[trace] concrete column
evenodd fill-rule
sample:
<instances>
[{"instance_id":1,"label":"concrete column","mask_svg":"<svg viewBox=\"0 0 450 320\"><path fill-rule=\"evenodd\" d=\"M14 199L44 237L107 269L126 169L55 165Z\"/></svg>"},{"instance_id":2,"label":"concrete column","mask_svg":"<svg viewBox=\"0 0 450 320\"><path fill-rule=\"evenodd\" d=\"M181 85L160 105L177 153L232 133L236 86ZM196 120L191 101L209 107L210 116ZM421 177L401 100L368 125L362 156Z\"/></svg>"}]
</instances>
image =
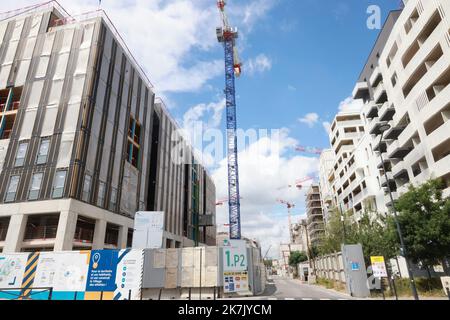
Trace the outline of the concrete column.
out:
<instances>
[{"instance_id":1,"label":"concrete column","mask_svg":"<svg viewBox=\"0 0 450 320\"><path fill-rule=\"evenodd\" d=\"M61 211L59 218L58 227L54 249L54 251L71 251L73 247L73 241L77 222L78 214L74 212L68 211Z\"/></svg>"},{"instance_id":2,"label":"concrete column","mask_svg":"<svg viewBox=\"0 0 450 320\"><path fill-rule=\"evenodd\" d=\"M23 214L16 214L11 216L3 250L4 253L9 253L20 252L25 231L27 220L27 216Z\"/></svg>"},{"instance_id":3,"label":"concrete column","mask_svg":"<svg viewBox=\"0 0 450 320\"><path fill-rule=\"evenodd\" d=\"M128 227L124 226L121 226L119 230L118 244L118 248L120 249L124 249L127 248Z\"/></svg>"},{"instance_id":4,"label":"concrete column","mask_svg":"<svg viewBox=\"0 0 450 320\"><path fill-rule=\"evenodd\" d=\"M97 220L95 225L94 236L93 240L92 249L96 250L98 249L102 249L104 248L104 244L106 231L107 222L104 220Z\"/></svg>"}]
</instances>

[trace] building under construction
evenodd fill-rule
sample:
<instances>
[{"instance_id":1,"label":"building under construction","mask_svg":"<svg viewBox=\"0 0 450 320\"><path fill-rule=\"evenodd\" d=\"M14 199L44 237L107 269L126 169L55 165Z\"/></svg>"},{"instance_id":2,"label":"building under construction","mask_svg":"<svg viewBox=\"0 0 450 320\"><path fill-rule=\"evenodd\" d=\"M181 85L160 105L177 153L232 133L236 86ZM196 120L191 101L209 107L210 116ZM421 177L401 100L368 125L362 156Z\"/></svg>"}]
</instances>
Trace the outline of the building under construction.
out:
<instances>
[{"instance_id":1,"label":"building under construction","mask_svg":"<svg viewBox=\"0 0 450 320\"><path fill-rule=\"evenodd\" d=\"M163 247L184 247L198 243L215 244L215 186L206 170L198 163L189 147L181 150L174 148L173 135L178 128L161 101L155 101L155 93L149 80L104 12L98 11L72 18L56 1L43 5L30 7L0 15L0 252L39 251L112 248L125 248L131 245L134 214L138 211L165 211ZM174 161L177 156L189 161Z\"/></svg>"}]
</instances>

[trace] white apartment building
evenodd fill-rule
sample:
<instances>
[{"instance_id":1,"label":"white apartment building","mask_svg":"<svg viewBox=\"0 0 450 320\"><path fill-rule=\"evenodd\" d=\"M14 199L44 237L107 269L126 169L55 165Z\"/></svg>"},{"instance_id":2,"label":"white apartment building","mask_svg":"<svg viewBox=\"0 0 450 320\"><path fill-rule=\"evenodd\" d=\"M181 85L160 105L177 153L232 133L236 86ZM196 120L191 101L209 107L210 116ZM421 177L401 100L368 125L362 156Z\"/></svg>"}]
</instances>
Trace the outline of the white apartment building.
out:
<instances>
[{"instance_id":1,"label":"white apartment building","mask_svg":"<svg viewBox=\"0 0 450 320\"><path fill-rule=\"evenodd\" d=\"M319 244L325 232L325 229L323 213L322 202L320 192L320 188L318 184L312 184L308 190L306 194L306 208L307 222L306 220L307 227L308 239L311 246L315 246Z\"/></svg>"},{"instance_id":2,"label":"white apartment building","mask_svg":"<svg viewBox=\"0 0 450 320\"><path fill-rule=\"evenodd\" d=\"M325 149L321 154L319 160L319 180L320 192L322 201L322 205L324 217L325 224L328 220L329 212L334 206L332 189L328 179L333 169L335 160L335 154L333 149Z\"/></svg>"},{"instance_id":3,"label":"white apartment building","mask_svg":"<svg viewBox=\"0 0 450 320\"><path fill-rule=\"evenodd\" d=\"M419 184L431 178L442 178L446 184L446 195L450 195L450 57L450 1L446 0L410 0L405 3L405 7L396 24L386 44L386 49L381 53L379 72L384 80L383 84L390 101L385 110L392 106L395 111L389 123L392 128L385 136L388 145L386 154L391 161L393 178L397 186L397 193L401 194L407 191L408 183Z\"/></svg>"},{"instance_id":4,"label":"white apartment building","mask_svg":"<svg viewBox=\"0 0 450 320\"><path fill-rule=\"evenodd\" d=\"M409 184L420 184L431 178L442 178L446 184L445 195L450 195L450 25L450 2L445 0L426 1L422 0L405 1L405 6L395 22L386 39L383 50L376 52L377 61L373 63L370 73L366 64L365 79L361 77L354 90L354 98L364 98L366 103L363 113L368 131L372 136L372 149L378 153L381 149L389 183L394 194L394 199L406 192ZM383 187L387 186L382 163L378 159L379 178ZM387 122L391 126L390 130L384 133L383 140L380 144L381 133L379 129L380 125ZM390 199L385 192L385 204L390 206Z\"/></svg>"}]
</instances>

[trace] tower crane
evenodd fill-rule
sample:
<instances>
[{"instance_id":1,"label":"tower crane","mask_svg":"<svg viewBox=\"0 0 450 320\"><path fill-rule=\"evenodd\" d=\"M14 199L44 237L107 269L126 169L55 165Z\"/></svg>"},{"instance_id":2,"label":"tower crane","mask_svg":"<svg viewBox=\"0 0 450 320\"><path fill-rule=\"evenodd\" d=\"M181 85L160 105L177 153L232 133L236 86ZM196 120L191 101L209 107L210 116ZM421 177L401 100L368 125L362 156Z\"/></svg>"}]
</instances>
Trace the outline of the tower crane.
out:
<instances>
[{"instance_id":1,"label":"tower crane","mask_svg":"<svg viewBox=\"0 0 450 320\"><path fill-rule=\"evenodd\" d=\"M218 200L217 199L216 206L221 206L230 200L227 198L223 198ZM241 196L240 199L243 199Z\"/></svg>"},{"instance_id":2,"label":"tower crane","mask_svg":"<svg viewBox=\"0 0 450 320\"><path fill-rule=\"evenodd\" d=\"M223 43L225 55L225 77L226 113L227 135L228 178L228 189L229 195L228 199L229 205L230 239L241 240L240 198L239 187L238 161L237 138L236 130L237 130L236 108L235 85L235 76L239 77L241 73L242 64L240 63L236 47L236 40L238 37L237 29L230 27L225 9L227 0L218 0L217 5L221 14L222 22L222 27L215 28L219 43Z\"/></svg>"},{"instance_id":3,"label":"tower crane","mask_svg":"<svg viewBox=\"0 0 450 320\"><path fill-rule=\"evenodd\" d=\"M297 179L295 182L295 184L289 184L289 185L278 188L277 189L277 190L281 190L294 187L294 186L300 190L303 188L304 183L309 181L314 180L314 178L309 176L308 177L300 178L302 179Z\"/></svg>"},{"instance_id":4,"label":"tower crane","mask_svg":"<svg viewBox=\"0 0 450 320\"><path fill-rule=\"evenodd\" d=\"M323 150L319 148L313 147L298 146L294 148L296 149L295 150L299 152L312 154L317 155L321 155L323 151Z\"/></svg>"},{"instance_id":5,"label":"tower crane","mask_svg":"<svg viewBox=\"0 0 450 320\"><path fill-rule=\"evenodd\" d=\"M277 203L278 202L282 204L286 205L286 206L288 210L288 219L289 229L290 239L292 242L293 236L292 238L291 220L291 209L295 207L295 204L281 199L277 199Z\"/></svg>"}]
</instances>

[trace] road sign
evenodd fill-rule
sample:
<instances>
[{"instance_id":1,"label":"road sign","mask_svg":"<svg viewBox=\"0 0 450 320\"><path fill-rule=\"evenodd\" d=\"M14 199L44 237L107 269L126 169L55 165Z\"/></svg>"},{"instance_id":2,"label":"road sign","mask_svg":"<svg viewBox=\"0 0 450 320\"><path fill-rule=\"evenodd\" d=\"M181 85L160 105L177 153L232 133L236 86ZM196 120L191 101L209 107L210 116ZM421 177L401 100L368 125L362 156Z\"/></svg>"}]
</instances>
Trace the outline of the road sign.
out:
<instances>
[{"instance_id":1,"label":"road sign","mask_svg":"<svg viewBox=\"0 0 450 320\"><path fill-rule=\"evenodd\" d=\"M359 263L357 262L351 262L351 270L354 271L359 271L361 268Z\"/></svg>"},{"instance_id":2,"label":"road sign","mask_svg":"<svg viewBox=\"0 0 450 320\"><path fill-rule=\"evenodd\" d=\"M247 261L247 257L246 242L243 240L227 240L223 248L223 252L224 272L227 271L235 272L242 271L247 271L248 262Z\"/></svg>"},{"instance_id":3,"label":"road sign","mask_svg":"<svg viewBox=\"0 0 450 320\"><path fill-rule=\"evenodd\" d=\"M385 261L383 256L372 256L370 257L372 266L373 276L378 278L387 277L388 277L386 268Z\"/></svg>"},{"instance_id":4,"label":"road sign","mask_svg":"<svg viewBox=\"0 0 450 320\"><path fill-rule=\"evenodd\" d=\"M248 266L246 242L243 240L227 240L224 241L223 254L223 269L224 291L225 293L244 292L249 290L248 283Z\"/></svg>"}]
</instances>

